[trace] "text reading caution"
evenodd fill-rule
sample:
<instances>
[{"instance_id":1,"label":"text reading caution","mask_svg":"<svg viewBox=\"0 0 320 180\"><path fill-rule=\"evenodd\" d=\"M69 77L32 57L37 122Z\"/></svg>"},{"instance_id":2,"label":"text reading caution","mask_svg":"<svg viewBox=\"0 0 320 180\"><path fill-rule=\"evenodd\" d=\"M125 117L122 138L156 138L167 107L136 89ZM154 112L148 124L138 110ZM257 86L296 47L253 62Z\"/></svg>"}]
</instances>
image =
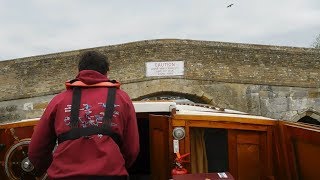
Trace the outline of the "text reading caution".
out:
<instances>
[{"instance_id":1,"label":"text reading caution","mask_svg":"<svg viewBox=\"0 0 320 180\"><path fill-rule=\"evenodd\" d=\"M167 61L163 62L146 62L146 75L147 77L154 76L179 76L184 75L184 61Z\"/></svg>"}]
</instances>

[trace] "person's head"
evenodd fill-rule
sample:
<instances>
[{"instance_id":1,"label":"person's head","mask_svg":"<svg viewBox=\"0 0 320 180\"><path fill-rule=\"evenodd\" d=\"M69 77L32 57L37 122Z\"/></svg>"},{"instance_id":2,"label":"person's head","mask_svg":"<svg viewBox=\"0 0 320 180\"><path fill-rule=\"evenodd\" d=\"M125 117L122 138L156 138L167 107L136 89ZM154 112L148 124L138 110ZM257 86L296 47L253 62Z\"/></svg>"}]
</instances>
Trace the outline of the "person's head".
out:
<instances>
[{"instance_id":1,"label":"person's head","mask_svg":"<svg viewBox=\"0 0 320 180\"><path fill-rule=\"evenodd\" d=\"M83 53L82 53L79 61L78 68L79 72L83 70L94 70L99 72L102 74L106 74L109 69L109 64L107 56L95 51L87 51Z\"/></svg>"}]
</instances>

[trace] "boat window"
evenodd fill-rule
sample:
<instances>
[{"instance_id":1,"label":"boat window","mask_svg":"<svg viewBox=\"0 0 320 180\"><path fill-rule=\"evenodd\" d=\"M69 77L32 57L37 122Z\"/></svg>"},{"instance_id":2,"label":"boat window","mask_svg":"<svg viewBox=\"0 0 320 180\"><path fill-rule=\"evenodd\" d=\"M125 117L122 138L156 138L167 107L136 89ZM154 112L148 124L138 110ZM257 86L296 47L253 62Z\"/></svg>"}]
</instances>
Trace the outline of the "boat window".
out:
<instances>
[{"instance_id":1,"label":"boat window","mask_svg":"<svg viewBox=\"0 0 320 180\"><path fill-rule=\"evenodd\" d=\"M226 129L208 128L190 128L190 132L191 156L191 162L192 166L191 169L192 173L211 172L223 172L228 171L228 135Z\"/></svg>"},{"instance_id":2,"label":"boat window","mask_svg":"<svg viewBox=\"0 0 320 180\"><path fill-rule=\"evenodd\" d=\"M206 149L208 162L208 172L224 172L228 171L228 161L229 163L228 156L228 133L226 129L222 129L206 128L204 135L206 145Z\"/></svg>"}]
</instances>

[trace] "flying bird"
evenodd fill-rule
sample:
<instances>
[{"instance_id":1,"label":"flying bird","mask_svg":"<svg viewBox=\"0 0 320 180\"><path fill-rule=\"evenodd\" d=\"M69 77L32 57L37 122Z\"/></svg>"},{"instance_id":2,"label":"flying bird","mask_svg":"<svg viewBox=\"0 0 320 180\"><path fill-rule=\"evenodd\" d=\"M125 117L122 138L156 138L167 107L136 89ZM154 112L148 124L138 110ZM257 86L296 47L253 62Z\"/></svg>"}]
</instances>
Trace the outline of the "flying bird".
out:
<instances>
[{"instance_id":1,"label":"flying bird","mask_svg":"<svg viewBox=\"0 0 320 180\"><path fill-rule=\"evenodd\" d=\"M226 7L228 8L234 5L235 4L231 4Z\"/></svg>"}]
</instances>

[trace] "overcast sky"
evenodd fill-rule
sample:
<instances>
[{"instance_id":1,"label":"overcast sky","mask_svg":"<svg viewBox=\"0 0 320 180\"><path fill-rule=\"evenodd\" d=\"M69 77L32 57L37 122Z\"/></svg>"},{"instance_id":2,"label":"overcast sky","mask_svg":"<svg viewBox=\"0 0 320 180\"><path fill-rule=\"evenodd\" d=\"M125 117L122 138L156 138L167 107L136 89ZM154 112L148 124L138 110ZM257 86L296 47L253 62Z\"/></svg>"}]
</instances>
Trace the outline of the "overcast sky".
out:
<instances>
[{"instance_id":1,"label":"overcast sky","mask_svg":"<svg viewBox=\"0 0 320 180\"><path fill-rule=\"evenodd\" d=\"M168 38L202 40L243 43L303 47L310 47L320 32L320 0L0 0L0 60L4 60L80 49L111 45L129 42L152 39L164 39ZM233 3L231 8L226 7Z\"/></svg>"}]
</instances>

